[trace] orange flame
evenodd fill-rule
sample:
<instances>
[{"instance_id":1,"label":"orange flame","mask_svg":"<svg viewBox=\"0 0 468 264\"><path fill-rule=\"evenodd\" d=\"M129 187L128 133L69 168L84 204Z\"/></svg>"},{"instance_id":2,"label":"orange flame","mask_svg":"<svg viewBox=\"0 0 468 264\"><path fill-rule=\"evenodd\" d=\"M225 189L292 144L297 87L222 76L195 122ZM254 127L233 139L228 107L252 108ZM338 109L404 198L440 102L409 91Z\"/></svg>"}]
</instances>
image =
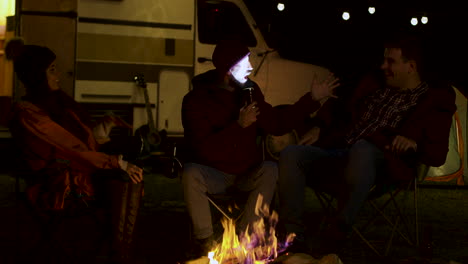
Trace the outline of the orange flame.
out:
<instances>
[{"instance_id":1,"label":"orange flame","mask_svg":"<svg viewBox=\"0 0 468 264\"><path fill-rule=\"evenodd\" d=\"M211 264L262 264L272 262L278 255L278 254L286 249L294 239L295 234L289 234L284 243L278 243L275 230L276 224L278 221L278 215L274 210L270 216L268 204L263 204L263 196L259 194L255 209L255 213L260 219L252 224L251 233L248 226L239 239L236 233L235 222L233 219L223 218L222 223L224 230L221 244L218 244L208 255ZM268 219L268 233L265 223L265 219Z\"/></svg>"}]
</instances>

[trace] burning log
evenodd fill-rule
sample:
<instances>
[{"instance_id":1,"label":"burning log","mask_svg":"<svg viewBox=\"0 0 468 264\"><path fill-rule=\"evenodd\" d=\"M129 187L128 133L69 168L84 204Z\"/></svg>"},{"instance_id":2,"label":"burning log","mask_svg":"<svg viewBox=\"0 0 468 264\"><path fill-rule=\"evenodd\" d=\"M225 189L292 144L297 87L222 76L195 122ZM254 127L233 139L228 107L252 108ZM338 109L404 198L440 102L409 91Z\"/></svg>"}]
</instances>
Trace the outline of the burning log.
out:
<instances>
[{"instance_id":1,"label":"burning log","mask_svg":"<svg viewBox=\"0 0 468 264\"><path fill-rule=\"evenodd\" d=\"M286 255L282 256L278 258L272 263L279 264L333 264L343 264L342 262L336 254L330 254L325 256L320 259L316 259L311 256L308 255L303 253L296 253L298 254Z\"/></svg>"}]
</instances>

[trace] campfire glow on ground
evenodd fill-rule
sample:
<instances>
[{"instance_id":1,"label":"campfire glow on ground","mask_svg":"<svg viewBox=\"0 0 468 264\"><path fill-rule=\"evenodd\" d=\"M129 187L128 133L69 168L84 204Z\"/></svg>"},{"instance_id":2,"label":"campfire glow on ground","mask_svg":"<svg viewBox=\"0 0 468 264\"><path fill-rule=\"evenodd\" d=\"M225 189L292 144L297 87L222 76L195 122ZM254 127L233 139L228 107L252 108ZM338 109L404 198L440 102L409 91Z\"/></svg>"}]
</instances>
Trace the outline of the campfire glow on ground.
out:
<instances>
[{"instance_id":1,"label":"campfire glow on ground","mask_svg":"<svg viewBox=\"0 0 468 264\"><path fill-rule=\"evenodd\" d=\"M275 228L278 221L278 214L274 211L270 214L267 204L262 207L263 201L263 197L259 194L254 213L260 217L255 223L253 223L251 228L247 227L245 231L239 236L236 233L236 228L234 220L225 218L222 221L224 232L222 238L222 242L216 246L208 255L209 260L209 264L262 264L271 262L290 245L296 234L289 234L285 240L279 242L276 235ZM250 229L252 232L245 232Z\"/></svg>"}]
</instances>

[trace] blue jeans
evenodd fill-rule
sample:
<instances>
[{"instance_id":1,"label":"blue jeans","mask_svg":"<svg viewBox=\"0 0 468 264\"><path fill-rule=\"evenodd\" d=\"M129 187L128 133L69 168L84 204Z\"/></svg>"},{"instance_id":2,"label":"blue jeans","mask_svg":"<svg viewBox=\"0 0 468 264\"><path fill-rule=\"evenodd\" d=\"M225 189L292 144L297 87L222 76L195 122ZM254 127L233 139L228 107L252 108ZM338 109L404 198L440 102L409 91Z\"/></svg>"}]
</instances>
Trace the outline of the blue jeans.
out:
<instances>
[{"instance_id":1,"label":"blue jeans","mask_svg":"<svg viewBox=\"0 0 468 264\"><path fill-rule=\"evenodd\" d=\"M318 161L323 158L347 158L347 164L345 170L344 177L339 179L344 180L348 190L347 197L342 203L337 216L344 221L346 225L350 227L353 223L358 212L367 197L369 191L375 181L378 169L383 166L383 152L371 143L365 140L359 140L348 149L323 149L315 146L293 145L287 147L280 153L279 170L279 183L278 190L280 203L279 214L280 220L284 225L287 233L295 233L300 240L304 233L304 226L302 220L304 209L306 179L311 182L327 175L319 175L315 166L319 165Z\"/></svg>"},{"instance_id":2,"label":"blue jeans","mask_svg":"<svg viewBox=\"0 0 468 264\"><path fill-rule=\"evenodd\" d=\"M265 204L269 207L276 189L278 176L278 168L276 162L264 161L254 170L244 175L234 175L225 173L214 168L194 163L188 163L184 165L182 180L185 201L193 224L193 232L196 239L201 239L209 237L213 234L213 229L210 208L207 193L212 194L218 194L225 193L228 188L234 185L241 191L249 193L244 212L240 221L236 226L240 230L245 230L248 224L252 224L260 218L254 213L259 193L263 196L263 201L262 208Z\"/></svg>"}]
</instances>

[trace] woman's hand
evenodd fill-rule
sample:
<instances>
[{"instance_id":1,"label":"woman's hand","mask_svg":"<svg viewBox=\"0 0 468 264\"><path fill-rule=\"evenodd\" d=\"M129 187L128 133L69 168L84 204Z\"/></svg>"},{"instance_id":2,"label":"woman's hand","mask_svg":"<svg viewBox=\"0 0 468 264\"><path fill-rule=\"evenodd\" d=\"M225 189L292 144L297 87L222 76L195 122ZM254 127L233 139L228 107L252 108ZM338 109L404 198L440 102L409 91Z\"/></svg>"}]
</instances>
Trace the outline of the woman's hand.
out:
<instances>
[{"instance_id":1,"label":"woman's hand","mask_svg":"<svg viewBox=\"0 0 468 264\"><path fill-rule=\"evenodd\" d=\"M131 163L128 163L127 166L126 172L127 172L129 176L131 181L135 184L139 183L143 181L143 169Z\"/></svg>"}]
</instances>

